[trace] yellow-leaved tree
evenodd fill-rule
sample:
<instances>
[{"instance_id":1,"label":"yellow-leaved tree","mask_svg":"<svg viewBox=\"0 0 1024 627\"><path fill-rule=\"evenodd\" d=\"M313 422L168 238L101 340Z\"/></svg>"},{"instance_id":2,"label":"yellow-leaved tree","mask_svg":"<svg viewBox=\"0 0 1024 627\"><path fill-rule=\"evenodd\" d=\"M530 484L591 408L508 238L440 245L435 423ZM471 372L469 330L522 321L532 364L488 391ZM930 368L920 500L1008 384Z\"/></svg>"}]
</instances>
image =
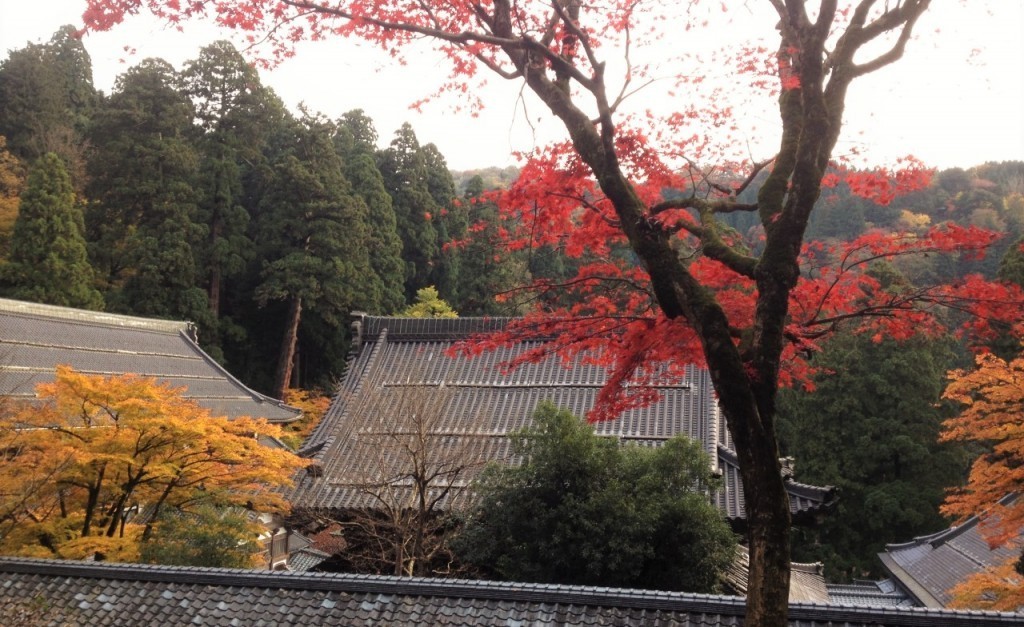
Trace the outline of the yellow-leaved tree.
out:
<instances>
[{"instance_id":1,"label":"yellow-leaved tree","mask_svg":"<svg viewBox=\"0 0 1024 627\"><path fill-rule=\"evenodd\" d=\"M86 375L61 366L53 382L39 385L35 403L9 404L0 421L0 553L76 559L91 556L120 561L137 561L142 544L154 538L154 522L174 509L186 516L205 507L241 507L265 513L285 513L288 506L280 490L306 462L288 451L261 443L260 438L280 435L279 428L261 419L215 417L175 389L154 379L131 375L107 377ZM260 550L253 535L252 553Z\"/></svg>"},{"instance_id":2,"label":"yellow-leaved tree","mask_svg":"<svg viewBox=\"0 0 1024 627\"><path fill-rule=\"evenodd\" d=\"M10 242L18 212L20 195L26 182L26 168L18 159L7 150L7 139L0 134L0 259L7 258L10 252Z\"/></svg>"},{"instance_id":3,"label":"yellow-leaved tree","mask_svg":"<svg viewBox=\"0 0 1024 627\"><path fill-rule=\"evenodd\" d=\"M992 547L1008 545L1019 548L1024 528L1024 498L1006 499L1024 488L1024 355L1008 362L992 354L983 354L976 357L976 368L970 371L952 371L944 397L961 403L963 407L959 415L945 422L941 440L979 442L987 448L974 462L966 486L951 492L942 508L944 514L961 519L976 515L982 518L981 532ZM1024 606L1024 560L1019 551L1014 551L1014 557L990 570L979 573L962 582L952 590L956 606L1015 611Z\"/></svg>"}]
</instances>

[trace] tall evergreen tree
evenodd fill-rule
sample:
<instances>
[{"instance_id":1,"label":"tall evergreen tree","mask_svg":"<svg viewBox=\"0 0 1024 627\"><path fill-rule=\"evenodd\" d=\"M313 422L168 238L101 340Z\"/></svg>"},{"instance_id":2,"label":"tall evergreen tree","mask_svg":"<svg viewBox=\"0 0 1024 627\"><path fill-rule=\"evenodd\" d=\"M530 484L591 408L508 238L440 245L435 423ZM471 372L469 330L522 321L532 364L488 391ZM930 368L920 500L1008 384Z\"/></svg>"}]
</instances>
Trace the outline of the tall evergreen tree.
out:
<instances>
[{"instance_id":1,"label":"tall evergreen tree","mask_svg":"<svg viewBox=\"0 0 1024 627\"><path fill-rule=\"evenodd\" d=\"M197 221L207 227L207 236L200 248L201 271L213 316L220 316L222 295L226 281L239 276L252 252L252 242L247 233L250 216L244 205L243 182L252 166L261 160L270 132L286 115L283 105L273 92L261 84L258 73L229 42L219 41L201 49L198 58L187 62L181 76L183 92L191 99L202 135L198 143L200 159L199 193Z\"/></svg>"},{"instance_id":2,"label":"tall evergreen tree","mask_svg":"<svg viewBox=\"0 0 1024 627\"><path fill-rule=\"evenodd\" d=\"M30 172L12 237L10 261L4 267L4 278L9 287L7 294L15 299L89 309L103 309L103 299L93 285L94 273L88 262L81 211L76 205L70 178L60 157L53 153L47 153L37 162Z\"/></svg>"},{"instance_id":3,"label":"tall evergreen tree","mask_svg":"<svg viewBox=\"0 0 1024 627\"><path fill-rule=\"evenodd\" d=\"M374 274L379 283L379 298L370 311L385 314L393 313L404 307L404 263L402 259L402 242L397 231L397 222L391 198L384 187L383 177L369 154L357 154L345 159L345 174L353 188L353 193L365 203L367 209L368 231L366 245L371 254L370 263Z\"/></svg>"},{"instance_id":4,"label":"tall evergreen tree","mask_svg":"<svg viewBox=\"0 0 1024 627\"><path fill-rule=\"evenodd\" d=\"M378 135L372 119L366 115L362 109L355 109L342 115L337 123L338 129L335 139L335 144L343 155L365 154L371 156L375 154L377 150Z\"/></svg>"},{"instance_id":5,"label":"tall evergreen tree","mask_svg":"<svg viewBox=\"0 0 1024 627\"><path fill-rule=\"evenodd\" d=\"M84 184L85 145L82 140L99 97L93 85L91 60L74 26L66 25L58 30L47 44L29 44L25 48L11 52L9 56L0 66L0 135L7 136L11 152L31 164L48 152L55 152L63 159L77 190Z\"/></svg>"},{"instance_id":6,"label":"tall evergreen tree","mask_svg":"<svg viewBox=\"0 0 1024 627\"><path fill-rule=\"evenodd\" d=\"M354 194L363 200L367 207L369 224L369 237L366 245L371 252L371 266L379 282L380 300L368 309L376 313L391 314L405 306L404 283L405 264L402 258L402 241L398 234L396 216L391 197L385 188L383 178L374 160L376 150L377 134L372 120L361 109L346 112L337 122L334 143L345 164L345 174L352 185Z\"/></svg>"},{"instance_id":7,"label":"tall evergreen tree","mask_svg":"<svg viewBox=\"0 0 1024 627\"><path fill-rule=\"evenodd\" d=\"M456 200L455 184L444 157L434 144L426 144L421 150L425 167L427 189L437 209L432 214L437 237L438 257L431 270L430 279L432 284L453 303L462 303L459 292L460 280L460 255L458 246L451 245L464 238L468 224L467 208Z\"/></svg>"},{"instance_id":8,"label":"tall evergreen tree","mask_svg":"<svg viewBox=\"0 0 1024 627\"><path fill-rule=\"evenodd\" d=\"M273 163L272 174L262 198L258 230L263 262L261 281L255 292L258 303L265 305L273 300L286 303L287 311L277 363L273 393L280 398L291 382L303 311L308 310L335 326L339 326L343 313L380 297L373 294L368 250L366 205L352 195L351 187L344 175L342 162L333 145L334 126L308 115L294 126L291 140Z\"/></svg>"},{"instance_id":9,"label":"tall evergreen tree","mask_svg":"<svg viewBox=\"0 0 1024 627\"><path fill-rule=\"evenodd\" d=\"M440 209L430 192L427 181L428 173L424 155L412 127L407 122L397 131L389 147L378 154L378 166L384 180L385 187L392 198L397 222L397 230L403 244L402 257L406 262L405 279L405 295L407 303L413 300L418 289L431 284L431 273L439 253L437 232L434 223L434 216Z\"/></svg>"},{"instance_id":10,"label":"tall evergreen tree","mask_svg":"<svg viewBox=\"0 0 1024 627\"><path fill-rule=\"evenodd\" d=\"M501 225L497 204L485 198L483 178L478 175L468 180L462 203L467 209L471 231L460 251L459 294L458 309L464 315L470 316L491 315L515 315L518 311L513 300L497 299L516 286L526 284L530 277L527 265L521 255L505 251L499 246Z\"/></svg>"},{"instance_id":11,"label":"tall evergreen tree","mask_svg":"<svg viewBox=\"0 0 1024 627\"><path fill-rule=\"evenodd\" d=\"M148 59L119 77L113 94L97 114L92 137L97 150L91 162L90 209L85 218L94 261L105 276L110 291L106 301L112 309L142 315L192 320L199 324L201 337L209 334L213 326L206 295L199 285L194 249L203 238L205 229L194 222L197 198L195 193L198 159L193 144L195 133L193 126L194 110L188 98L177 87L177 72L164 60Z\"/></svg>"},{"instance_id":12,"label":"tall evergreen tree","mask_svg":"<svg viewBox=\"0 0 1024 627\"><path fill-rule=\"evenodd\" d=\"M794 560L825 562L827 577L840 580L877 575L877 554L887 544L942 529L948 523L937 513L946 489L958 481L967 463L960 449L936 442L943 419L949 415L939 403L946 371L953 365L953 354L947 342L919 337L898 345L894 340L874 341L870 336L837 335L813 361L819 372L813 394L790 390L780 394L780 434L783 453L794 457L802 480L819 485L836 485L841 496L836 510L818 527L800 531L794 545Z\"/></svg>"}]
</instances>

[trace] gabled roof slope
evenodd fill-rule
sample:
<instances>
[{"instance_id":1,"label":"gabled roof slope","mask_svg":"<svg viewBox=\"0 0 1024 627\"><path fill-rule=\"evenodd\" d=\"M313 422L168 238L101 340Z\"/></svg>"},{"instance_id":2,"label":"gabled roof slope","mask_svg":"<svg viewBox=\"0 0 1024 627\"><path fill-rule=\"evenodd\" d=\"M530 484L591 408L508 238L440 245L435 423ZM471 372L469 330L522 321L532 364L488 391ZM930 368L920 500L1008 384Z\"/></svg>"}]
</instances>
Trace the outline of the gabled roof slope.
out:
<instances>
[{"instance_id":1,"label":"gabled roof slope","mask_svg":"<svg viewBox=\"0 0 1024 627\"><path fill-rule=\"evenodd\" d=\"M828 603L830 599L829 592L823 573L823 565L819 563L795 563L791 563L791 577L789 595L789 602ZM725 585L728 592L734 593L739 596L746 596L749 576L749 552L746 546L738 545L735 558L724 572Z\"/></svg>"},{"instance_id":2,"label":"gabled roof slope","mask_svg":"<svg viewBox=\"0 0 1024 627\"><path fill-rule=\"evenodd\" d=\"M540 340L524 341L474 357L452 356L450 349L458 342L480 333L502 329L508 319L461 318L457 319L418 319L363 316L355 322L357 349L330 409L299 452L314 459L318 469L299 480L291 500L295 507L343 509L372 506L373 499L358 488L360 478L370 474L379 452L371 435L376 428L361 408L391 406L411 390L430 395L444 390L446 406L440 423L432 427L447 437L445 445L466 451L468 458L483 461L508 461L511 455L508 433L531 424L533 411L541 401L549 401L582 417L592 408L607 375L604 369L578 360L567 368L556 356L506 372L502 364L542 344ZM743 520L745 513L737 461L706 371L689 367L683 379L660 387L661 401L650 406L625 412L619 419L595 424L597 433L645 446L656 446L679 433L701 442L724 479L724 488L716 495L717 505L732 520ZM789 482L792 512L798 517L811 515L833 500L832 490Z\"/></svg>"},{"instance_id":3,"label":"gabled roof slope","mask_svg":"<svg viewBox=\"0 0 1024 627\"><path fill-rule=\"evenodd\" d=\"M739 627L743 624L744 600L736 597L590 587L411 578L345 574L300 573L7 558L1 558L0 619L30 612L31 617L45 623L118 626L157 625L322 625L416 627L423 625L507 626L544 625L671 625L679 627ZM989 612L959 612L918 608L861 608L795 603L789 609L791 627L909 627L913 626L976 627L1020 624L1020 615Z\"/></svg>"},{"instance_id":4,"label":"gabled roof slope","mask_svg":"<svg viewBox=\"0 0 1024 627\"><path fill-rule=\"evenodd\" d=\"M891 579L876 581L858 581L848 584L827 584L826 586L829 596L828 603L835 605L849 605L875 607L913 607L917 606L909 596Z\"/></svg>"},{"instance_id":5,"label":"gabled roof slope","mask_svg":"<svg viewBox=\"0 0 1024 627\"><path fill-rule=\"evenodd\" d=\"M981 533L979 517L973 516L959 525L937 533L920 537L905 543L887 545L885 552L879 554L882 564L901 588L921 605L927 607L946 607L952 600L950 590L970 576L1002 563L1020 554L1020 546L1006 545L991 549ZM1004 503L1013 502L1019 495L1014 494L1003 498Z\"/></svg>"},{"instance_id":6,"label":"gabled roof slope","mask_svg":"<svg viewBox=\"0 0 1024 627\"><path fill-rule=\"evenodd\" d=\"M53 380L56 365L67 365L83 373L106 376L133 373L154 378L178 388L184 388L186 397L193 399L216 416L265 418L272 422L289 422L300 417L299 410L247 388L202 351L196 342L195 329L191 323L142 318L0 299L0 394L25 399L33 398L36 384Z\"/></svg>"}]
</instances>

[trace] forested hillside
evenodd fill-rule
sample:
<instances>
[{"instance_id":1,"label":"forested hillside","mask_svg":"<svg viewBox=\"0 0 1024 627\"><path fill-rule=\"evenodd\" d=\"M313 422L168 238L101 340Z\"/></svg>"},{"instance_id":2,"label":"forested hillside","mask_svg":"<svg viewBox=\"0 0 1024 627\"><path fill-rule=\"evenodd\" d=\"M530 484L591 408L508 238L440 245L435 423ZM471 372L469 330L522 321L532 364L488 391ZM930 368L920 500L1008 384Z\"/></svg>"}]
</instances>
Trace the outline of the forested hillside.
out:
<instances>
[{"instance_id":1,"label":"forested hillside","mask_svg":"<svg viewBox=\"0 0 1024 627\"><path fill-rule=\"evenodd\" d=\"M70 26L59 30L49 42L11 51L0 67L0 281L3 296L71 306L197 322L203 346L254 388L280 395L284 387L326 387L342 373L347 349L347 316L353 309L376 314L396 314L414 301L418 290L431 285L461 315L517 314L513 300L494 297L537 276L564 278L581 262L550 250L529 255L501 252L501 216L485 191L509 186L517 172L491 167L453 174L435 145L419 145L414 128L406 124L381 140L370 113L356 109L333 121L313 111L290 112L232 45L221 41L198 51L179 71L160 59L147 59L122 73L109 95L94 89L89 54ZM948 219L1008 233L984 261L906 260L889 269L903 281L958 276L973 270L995 275L1003 255L1024 230L1024 163L1012 162L939 172L928 188L882 206L852 194L844 184L832 189L812 216L810 238L847 240L873 230L919 231ZM753 214L737 213L731 225L758 246ZM1019 275L1019 265L1009 264L1006 272Z\"/></svg>"},{"instance_id":2,"label":"forested hillside","mask_svg":"<svg viewBox=\"0 0 1024 627\"><path fill-rule=\"evenodd\" d=\"M145 59L120 75L110 95L94 89L89 55L71 27L64 27L50 41L10 52L0 71L0 293L6 297L145 316L195 321L202 346L251 386L281 397L285 387L328 387L343 371L347 348L347 317L352 310L393 315L414 301L417 290L431 285L462 315L510 313L492 297L518 279L523 263L501 258L493 248L462 244L470 224L495 211L493 206L472 199L485 191L482 177L465 176L459 190L442 154L431 144L421 145L409 124L397 129L390 140L380 141L370 113L356 110L332 121L313 111L290 112L230 43L219 42L202 49L179 70L159 59ZM515 175L506 171L485 174L492 186Z\"/></svg>"}]
</instances>

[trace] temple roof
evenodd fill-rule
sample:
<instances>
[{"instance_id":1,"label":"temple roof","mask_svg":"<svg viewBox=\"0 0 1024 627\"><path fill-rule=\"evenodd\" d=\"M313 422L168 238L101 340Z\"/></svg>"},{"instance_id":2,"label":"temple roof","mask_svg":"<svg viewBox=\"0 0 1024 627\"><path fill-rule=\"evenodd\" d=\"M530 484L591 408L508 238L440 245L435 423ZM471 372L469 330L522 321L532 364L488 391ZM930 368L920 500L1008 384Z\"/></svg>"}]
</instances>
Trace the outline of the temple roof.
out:
<instances>
[{"instance_id":1,"label":"temple roof","mask_svg":"<svg viewBox=\"0 0 1024 627\"><path fill-rule=\"evenodd\" d=\"M56 365L67 365L84 374L108 376L130 373L155 378L176 388L183 388L185 396L195 401L216 416L266 418L269 422L283 423L299 419L299 410L249 389L218 364L198 346L193 323L126 316L4 299L0 301L0 394L23 399L34 398L37 383L53 381Z\"/></svg>"},{"instance_id":2,"label":"temple roof","mask_svg":"<svg viewBox=\"0 0 1024 627\"><path fill-rule=\"evenodd\" d=\"M502 364L544 344L542 340L522 341L472 357L452 354L455 344L476 334L502 329L508 319L463 318L453 319L420 319L361 316L355 323L356 350L330 409L299 452L315 460L315 470L299 481L291 499L295 507L343 509L371 506L374 498L358 487L381 465L380 415L389 413L388 409L407 402L409 395L443 399L444 408L429 429L445 438L442 445L464 457L477 470L484 462L513 461L508 433L530 425L537 404L547 400L582 417L594 406L599 391L607 379L606 370L578 359L566 366L559 357L551 357L507 371ZM644 446L656 446L682 433L703 444L725 486L715 496L716 505L734 522L743 520L745 511L737 459L706 370L689 367L681 379L657 387L662 399L644 408L625 411L618 419L594 424L597 434ZM787 481L793 514L797 519L814 515L834 500L833 490ZM457 498L474 473L461 474L452 497Z\"/></svg>"},{"instance_id":3,"label":"temple roof","mask_svg":"<svg viewBox=\"0 0 1024 627\"><path fill-rule=\"evenodd\" d=\"M883 565L900 587L918 603L926 607L946 607L952 600L951 589L972 575L1001 564L1012 558L1020 555L1020 546L1011 543L992 549L984 538L980 527L981 519L976 515L957 526L903 543L886 545L885 552L878 554ZM1018 499L1018 494L1010 494L1001 501L1006 504Z\"/></svg>"},{"instance_id":4,"label":"temple roof","mask_svg":"<svg viewBox=\"0 0 1024 627\"><path fill-rule=\"evenodd\" d=\"M789 595L790 602L826 603L830 602L830 593L823 574L823 563L797 563L793 562L791 566L791 575ZM737 545L736 556L726 569L723 574L727 590L739 596L746 596L749 576L749 551L745 545Z\"/></svg>"},{"instance_id":5,"label":"temple roof","mask_svg":"<svg viewBox=\"0 0 1024 627\"><path fill-rule=\"evenodd\" d=\"M875 607L912 607L919 606L891 579L876 581L857 581L847 584L825 584L829 597L829 603L839 605L849 605Z\"/></svg>"},{"instance_id":6,"label":"temple roof","mask_svg":"<svg viewBox=\"0 0 1024 627\"><path fill-rule=\"evenodd\" d=\"M738 597L592 587L320 573L285 573L265 571L8 558L0 558L3 592L0 596L0 622L29 618L38 623L120 626L157 625L323 625L412 627L421 625L512 626L539 625L674 625L680 627L739 627L743 624L744 600ZM918 608L862 608L793 602L789 609L791 627L905 627L931 625L954 627L1020 625L1020 615L990 612L964 612Z\"/></svg>"}]
</instances>

